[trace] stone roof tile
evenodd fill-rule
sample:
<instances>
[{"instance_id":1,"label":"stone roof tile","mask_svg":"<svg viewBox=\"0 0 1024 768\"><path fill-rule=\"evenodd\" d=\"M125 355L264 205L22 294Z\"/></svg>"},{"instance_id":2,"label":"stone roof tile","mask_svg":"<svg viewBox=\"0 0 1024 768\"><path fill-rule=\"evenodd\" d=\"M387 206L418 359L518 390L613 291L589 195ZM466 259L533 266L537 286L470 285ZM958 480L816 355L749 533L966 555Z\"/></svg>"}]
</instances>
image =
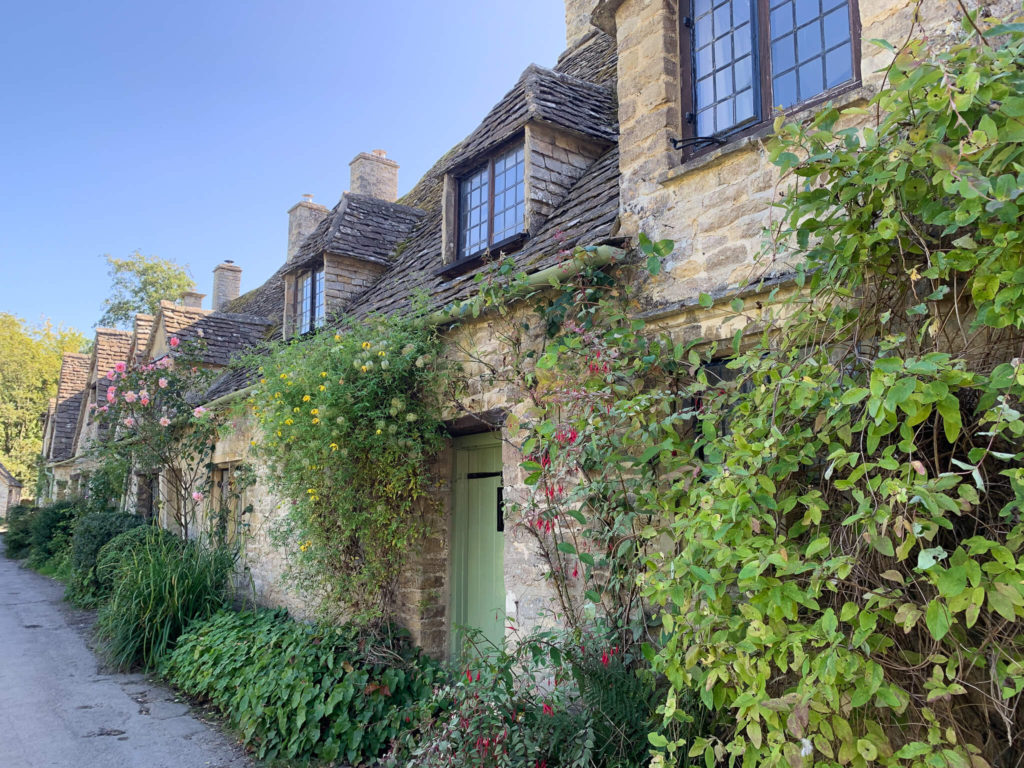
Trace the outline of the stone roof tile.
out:
<instances>
[{"instance_id":1,"label":"stone roof tile","mask_svg":"<svg viewBox=\"0 0 1024 768\"><path fill-rule=\"evenodd\" d=\"M56 407L53 414L55 421L50 453L47 458L51 461L60 461L70 458L82 399L88 383L91 357L83 354L72 353L63 355L59 382Z\"/></svg>"},{"instance_id":2,"label":"stone roof tile","mask_svg":"<svg viewBox=\"0 0 1024 768\"><path fill-rule=\"evenodd\" d=\"M211 365L226 366L237 353L266 339L269 331L273 325L272 321L259 316L227 312L214 312L197 308L185 307L168 302L161 302L161 312L167 337L176 336L182 341L202 340L205 346L203 362Z\"/></svg>"}]
</instances>

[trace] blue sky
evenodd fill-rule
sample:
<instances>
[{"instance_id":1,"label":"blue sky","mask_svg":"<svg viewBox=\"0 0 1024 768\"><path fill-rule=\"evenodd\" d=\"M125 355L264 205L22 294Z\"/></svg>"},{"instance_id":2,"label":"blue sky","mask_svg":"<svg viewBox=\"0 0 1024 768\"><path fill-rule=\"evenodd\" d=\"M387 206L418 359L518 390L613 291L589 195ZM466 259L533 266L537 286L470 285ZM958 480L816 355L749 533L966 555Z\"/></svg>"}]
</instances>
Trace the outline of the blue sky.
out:
<instances>
[{"instance_id":1,"label":"blue sky","mask_svg":"<svg viewBox=\"0 0 1024 768\"><path fill-rule=\"evenodd\" d=\"M108 284L103 254L125 257L136 249L187 265L201 292L210 293L213 266L228 257L243 268L243 292L259 285L285 258L288 209L307 192L329 207L349 185L349 162L358 152L381 148L400 164L400 193L406 192L440 155L471 131L531 62L551 67L564 46L564 9L560 0L444 0L440 2L327 0L246 0L162 3L130 1L64 2L7 4L0 38L0 309L38 323L44 317L89 333L100 315Z\"/></svg>"}]
</instances>

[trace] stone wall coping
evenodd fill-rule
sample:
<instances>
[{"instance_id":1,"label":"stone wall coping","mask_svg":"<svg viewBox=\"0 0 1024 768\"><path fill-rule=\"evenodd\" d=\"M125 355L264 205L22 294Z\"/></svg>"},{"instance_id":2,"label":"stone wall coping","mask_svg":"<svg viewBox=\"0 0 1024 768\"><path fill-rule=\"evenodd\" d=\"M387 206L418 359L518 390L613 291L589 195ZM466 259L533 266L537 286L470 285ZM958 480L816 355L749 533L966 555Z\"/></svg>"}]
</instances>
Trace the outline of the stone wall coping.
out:
<instances>
[{"instance_id":1,"label":"stone wall coping","mask_svg":"<svg viewBox=\"0 0 1024 768\"><path fill-rule=\"evenodd\" d=\"M712 151L681 162L657 176L656 181L662 185L668 185L676 181L681 177L700 169L711 166L724 157L743 151L756 144L762 144L774 134L773 124L769 123L759 130L738 140L730 142ZM843 109L862 102L867 103L878 92L874 87L858 84L835 95L823 104L819 103L806 107L787 115L788 122L799 122L810 118L826 104L838 109Z\"/></svg>"}]
</instances>

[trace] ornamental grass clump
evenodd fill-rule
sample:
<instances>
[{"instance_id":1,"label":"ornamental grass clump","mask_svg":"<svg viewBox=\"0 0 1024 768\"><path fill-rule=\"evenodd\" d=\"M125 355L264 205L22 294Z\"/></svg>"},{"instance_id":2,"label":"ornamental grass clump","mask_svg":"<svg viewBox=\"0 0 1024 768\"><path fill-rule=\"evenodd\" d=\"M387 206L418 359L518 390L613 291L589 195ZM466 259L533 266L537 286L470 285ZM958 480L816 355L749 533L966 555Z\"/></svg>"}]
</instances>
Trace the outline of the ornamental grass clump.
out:
<instances>
[{"instance_id":1,"label":"ornamental grass clump","mask_svg":"<svg viewBox=\"0 0 1024 768\"><path fill-rule=\"evenodd\" d=\"M99 611L97 634L107 660L119 669L139 665L146 669L154 668L162 656L173 647L179 636L192 621L207 618L226 604L229 598L229 578L233 565L233 557L224 550L207 548L195 541L183 541L158 529L140 528L121 535L132 544L117 554L116 562L108 565L113 573L107 574L101 564L100 574L110 576L113 584L109 599ZM102 564L105 552L101 550L100 559Z\"/></svg>"},{"instance_id":2,"label":"ornamental grass clump","mask_svg":"<svg viewBox=\"0 0 1024 768\"><path fill-rule=\"evenodd\" d=\"M326 612L340 611L357 623L385 618L400 568L428 529L430 512L437 506L428 493L436 481L431 462L443 443L439 406L442 394L450 384L450 372L440 355L441 343L435 331L418 317L408 318L377 318L361 323L350 323L272 348L267 354L248 359L246 364L259 370L260 379L246 405L260 427L255 449L269 463L272 487L290 502L288 518L278 542L291 551L290 577L307 592L329 597L321 603Z\"/></svg>"}]
</instances>

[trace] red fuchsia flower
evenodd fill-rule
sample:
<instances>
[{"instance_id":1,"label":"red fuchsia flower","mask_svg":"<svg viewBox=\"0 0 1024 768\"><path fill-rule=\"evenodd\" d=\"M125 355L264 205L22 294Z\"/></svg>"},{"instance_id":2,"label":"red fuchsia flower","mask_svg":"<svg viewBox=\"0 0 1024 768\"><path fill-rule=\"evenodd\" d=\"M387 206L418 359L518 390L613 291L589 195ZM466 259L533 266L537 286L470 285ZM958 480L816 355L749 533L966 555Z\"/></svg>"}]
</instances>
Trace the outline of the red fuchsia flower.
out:
<instances>
[{"instance_id":1,"label":"red fuchsia flower","mask_svg":"<svg viewBox=\"0 0 1024 768\"><path fill-rule=\"evenodd\" d=\"M131 428L135 426L135 419L131 417L126 417L123 422L125 426Z\"/></svg>"},{"instance_id":2,"label":"red fuchsia flower","mask_svg":"<svg viewBox=\"0 0 1024 768\"><path fill-rule=\"evenodd\" d=\"M550 455L546 454L541 458L540 464L544 468L550 467L551 463Z\"/></svg>"},{"instance_id":3,"label":"red fuchsia flower","mask_svg":"<svg viewBox=\"0 0 1024 768\"><path fill-rule=\"evenodd\" d=\"M204 493L197 491L192 493L192 497L195 502L201 502L204 498Z\"/></svg>"},{"instance_id":4,"label":"red fuchsia flower","mask_svg":"<svg viewBox=\"0 0 1024 768\"><path fill-rule=\"evenodd\" d=\"M542 707L543 713L547 715L554 715L554 711L553 707L549 704L545 702Z\"/></svg>"},{"instance_id":5,"label":"red fuchsia flower","mask_svg":"<svg viewBox=\"0 0 1024 768\"><path fill-rule=\"evenodd\" d=\"M158 379L158 386L162 389L166 388L168 385L168 381L166 378L162 377Z\"/></svg>"},{"instance_id":6,"label":"red fuchsia flower","mask_svg":"<svg viewBox=\"0 0 1024 768\"><path fill-rule=\"evenodd\" d=\"M180 341L177 336L172 336L169 340L169 344L171 348L176 348L180 345Z\"/></svg>"},{"instance_id":7,"label":"red fuchsia flower","mask_svg":"<svg viewBox=\"0 0 1024 768\"><path fill-rule=\"evenodd\" d=\"M479 670L478 670L475 677L475 681L479 683L481 674Z\"/></svg>"},{"instance_id":8,"label":"red fuchsia flower","mask_svg":"<svg viewBox=\"0 0 1024 768\"><path fill-rule=\"evenodd\" d=\"M473 682L473 675L471 670L467 669L465 673L468 682Z\"/></svg>"},{"instance_id":9,"label":"red fuchsia flower","mask_svg":"<svg viewBox=\"0 0 1024 768\"><path fill-rule=\"evenodd\" d=\"M160 426L165 427L169 426L171 422L170 423L170 419L166 417L162 417L159 421Z\"/></svg>"},{"instance_id":10,"label":"red fuchsia flower","mask_svg":"<svg viewBox=\"0 0 1024 768\"><path fill-rule=\"evenodd\" d=\"M129 391L124 393L124 400L129 403L134 403L139 398L134 391Z\"/></svg>"},{"instance_id":11,"label":"red fuchsia flower","mask_svg":"<svg viewBox=\"0 0 1024 768\"><path fill-rule=\"evenodd\" d=\"M608 666L610 659L608 652L604 651L602 654L601 661L602 665Z\"/></svg>"},{"instance_id":12,"label":"red fuchsia flower","mask_svg":"<svg viewBox=\"0 0 1024 768\"><path fill-rule=\"evenodd\" d=\"M574 566L574 568L572 574L572 578L576 579L577 577L578 579L578 566Z\"/></svg>"},{"instance_id":13,"label":"red fuchsia flower","mask_svg":"<svg viewBox=\"0 0 1024 768\"><path fill-rule=\"evenodd\" d=\"M126 370L126 363L124 361L115 363L115 368L116 372L120 373L124 373Z\"/></svg>"}]
</instances>

